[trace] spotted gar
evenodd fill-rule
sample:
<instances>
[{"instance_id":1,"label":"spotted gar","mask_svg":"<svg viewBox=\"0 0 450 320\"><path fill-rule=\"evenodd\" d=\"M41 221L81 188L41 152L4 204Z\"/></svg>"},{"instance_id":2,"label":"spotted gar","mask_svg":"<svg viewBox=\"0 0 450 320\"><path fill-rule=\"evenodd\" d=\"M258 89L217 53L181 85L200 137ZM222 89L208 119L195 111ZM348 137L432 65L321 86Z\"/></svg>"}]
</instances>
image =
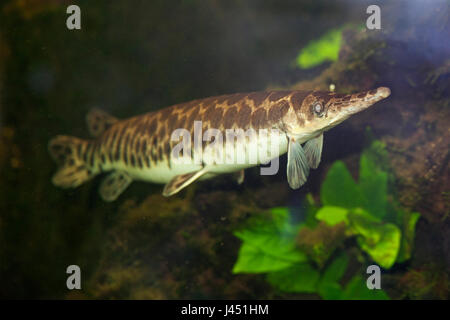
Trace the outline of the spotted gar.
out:
<instances>
[{"instance_id":1,"label":"spotted gar","mask_svg":"<svg viewBox=\"0 0 450 320\"><path fill-rule=\"evenodd\" d=\"M187 157L193 159L197 156L199 160L188 163L180 163L180 155L175 155L173 151L177 143L173 139L172 135L176 129L182 128L188 133L195 134L195 123L199 124L203 133L214 128L220 133L230 129L254 130L256 134L237 141L231 151L238 153L238 147L249 153L262 147L259 131L263 130L280 133L272 144L277 144L279 154L288 153L287 176L289 185L294 189L298 188L306 182L310 168L317 168L320 161L323 143L323 133L348 118L390 95L390 89L385 87L354 94L341 94L330 92L308 91L271 91L233 94L207 98L174 105L160 110L122 120L117 119L100 110L93 110L87 116L87 124L93 139L85 140L67 136L57 136L49 142L49 152L60 168L52 178L53 185L65 188L74 188L103 172L110 172L101 183L99 191L102 198L106 201L114 201L134 179L165 184L163 195L168 196L173 195L197 179L207 179L223 173L241 172L240 179L243 180L243 169L269 161L269 156L262 157L255 162L250 163L249 158L245 158L245 162L228 164L218 161L212 156L222 152L225 157L229 157L225 146L219 144L209 152L205 151L206 142L202 140L199 146L192 148L192 142Z\"/></svg>"}]
</instances>

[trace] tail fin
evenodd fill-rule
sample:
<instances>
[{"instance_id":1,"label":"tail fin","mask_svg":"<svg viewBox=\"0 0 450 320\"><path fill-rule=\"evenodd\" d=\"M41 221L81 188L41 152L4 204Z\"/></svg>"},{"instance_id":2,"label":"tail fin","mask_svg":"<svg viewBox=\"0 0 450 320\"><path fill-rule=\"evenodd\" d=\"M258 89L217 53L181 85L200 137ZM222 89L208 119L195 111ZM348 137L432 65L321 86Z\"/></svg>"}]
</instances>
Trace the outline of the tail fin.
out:
<instances>
[{"instance_id":1,"label":"tail fin","mask_svg":"<svg viewBox=\"0 0 450 320\"><path fill-rule=\"evenodd\" d=\"M90 142L73 137L67 136L57 136L49 142L48 148L52 157L59 166L58 170L52 179L54 185L64 188L74 188L89 180L95 175L93 171L85 161L82 155L87 152L87 148Z\"/></svg>"}]
</instances>

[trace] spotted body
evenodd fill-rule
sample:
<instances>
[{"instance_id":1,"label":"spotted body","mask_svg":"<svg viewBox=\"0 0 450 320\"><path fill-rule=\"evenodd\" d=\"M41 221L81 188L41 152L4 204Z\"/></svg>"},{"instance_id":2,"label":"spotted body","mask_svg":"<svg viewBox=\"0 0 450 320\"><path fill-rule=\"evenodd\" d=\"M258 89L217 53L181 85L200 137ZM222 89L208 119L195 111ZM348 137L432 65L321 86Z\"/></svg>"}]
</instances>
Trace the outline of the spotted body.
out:
<instances>
[{"instance_id":1,"label":"spotted body","mask_svg":"<svg viewBox=\"0 0 450 320\"><path fill-rule=\"evenodd\" d=\"M217 162L213 155L217 154L218 150L208 149L206 141L201 141L199 147L192 147L190 157L200 159L197 163L179 164L172 151L178 142L171 139L173 131L182 128L195 140L195 121L202 122L199 128L203 134L212 128L224 133L228 129L241 130L252 130L257 134L236 142L231 150L223 149L224 157L229 157L241 150L250 153L261 148L261 140L258 135L261 130L282 133L272 142L278 145L278 152L282 154L288 152L288 180L291 187L297 188L306 181L309 168L316 168L320 161L323 139L322 133L351 116L391 94L388 88L379 88L371 91L347 95L328 92L294 91L274 91L247 93L241 93L201 99L179 104L153 112L123 120L119 120L99 110L95 110L88 114L87 120L89 129L94 139L86 140L65 136L57 136L49 142L49 152L61 167L53 178L53 183L58 186L67 188L76 187L100 173L113 171L100 185L100 193L105 201L115 200L134 179L166 184L163 194L168 196L177 192L195 180L209 178L220 174L238 171L270 160L270 156L263 157L255 163L226 164ZM306 142L304 149L300 145ZM191 140L191 147L196 143Z\"/></svg>"}]
</instances>

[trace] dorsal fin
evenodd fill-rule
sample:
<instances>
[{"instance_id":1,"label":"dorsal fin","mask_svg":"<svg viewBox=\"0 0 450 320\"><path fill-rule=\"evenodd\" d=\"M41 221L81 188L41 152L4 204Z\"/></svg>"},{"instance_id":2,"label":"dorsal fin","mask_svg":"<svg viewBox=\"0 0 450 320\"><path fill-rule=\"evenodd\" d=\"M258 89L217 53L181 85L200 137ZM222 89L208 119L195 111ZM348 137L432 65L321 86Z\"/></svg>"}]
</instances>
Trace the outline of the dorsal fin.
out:
<instances>
[{"instance_id":1,"label":"dorsal fin","mask_svg":"<svg viewBox=\"0 0 450 320\"><path fill-rule=\"evenodd\" d=\"M94 108L87 114L86 119L89 132L92 137L98 137L104 132L112 125L118 121L118 119L110 115L106 112L102 110Z\"/></svg>"}]
</instances>

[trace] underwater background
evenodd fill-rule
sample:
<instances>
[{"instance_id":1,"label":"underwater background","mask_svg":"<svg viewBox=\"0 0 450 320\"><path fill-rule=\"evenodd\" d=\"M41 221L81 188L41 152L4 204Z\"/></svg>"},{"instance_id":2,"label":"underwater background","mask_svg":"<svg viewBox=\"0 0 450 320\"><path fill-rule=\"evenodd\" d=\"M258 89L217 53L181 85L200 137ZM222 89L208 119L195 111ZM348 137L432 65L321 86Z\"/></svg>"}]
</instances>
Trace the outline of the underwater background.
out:
<instances>
[{"instance_id":1,"label":"underwater background","mask_svg":"<svg viewBox=\"0 0 450 320\"><path fill-rule=\"evenodd\" d=\"M450 276L450 184L449 180L450 106L450 3L444 0L424 1L240 0L218 1L183 0L122 1L6 0L0 6L0 298L121 299L449 299ZM229 93L274 89L328 90L334 86L336 92L352 93L387 85L393 92L390 97L325 133L322 162L299 191L290 189L285 175L286 157L282 157L280 172L273 176L260 176L258 168L247 169L245 183L238 185L231 175L195 183L173 197L163 198L162 186L137 181L114 203L103 202L97 192L101 179L95 179L76 189L61 190L50 183L56 168L46 149L49 140L58 133L88 138L85 116L94 106L122 119L193 99ZM66 29L66 8L75 2L81 9L81 30ZM366 289L367 266L375 264L382 268L381 290ZM82 272L82 290L67 290L67 266L79 265ZM372 3L381 7L381 30L366 29L367 9Z\"/></svg>"}]
</instances>

